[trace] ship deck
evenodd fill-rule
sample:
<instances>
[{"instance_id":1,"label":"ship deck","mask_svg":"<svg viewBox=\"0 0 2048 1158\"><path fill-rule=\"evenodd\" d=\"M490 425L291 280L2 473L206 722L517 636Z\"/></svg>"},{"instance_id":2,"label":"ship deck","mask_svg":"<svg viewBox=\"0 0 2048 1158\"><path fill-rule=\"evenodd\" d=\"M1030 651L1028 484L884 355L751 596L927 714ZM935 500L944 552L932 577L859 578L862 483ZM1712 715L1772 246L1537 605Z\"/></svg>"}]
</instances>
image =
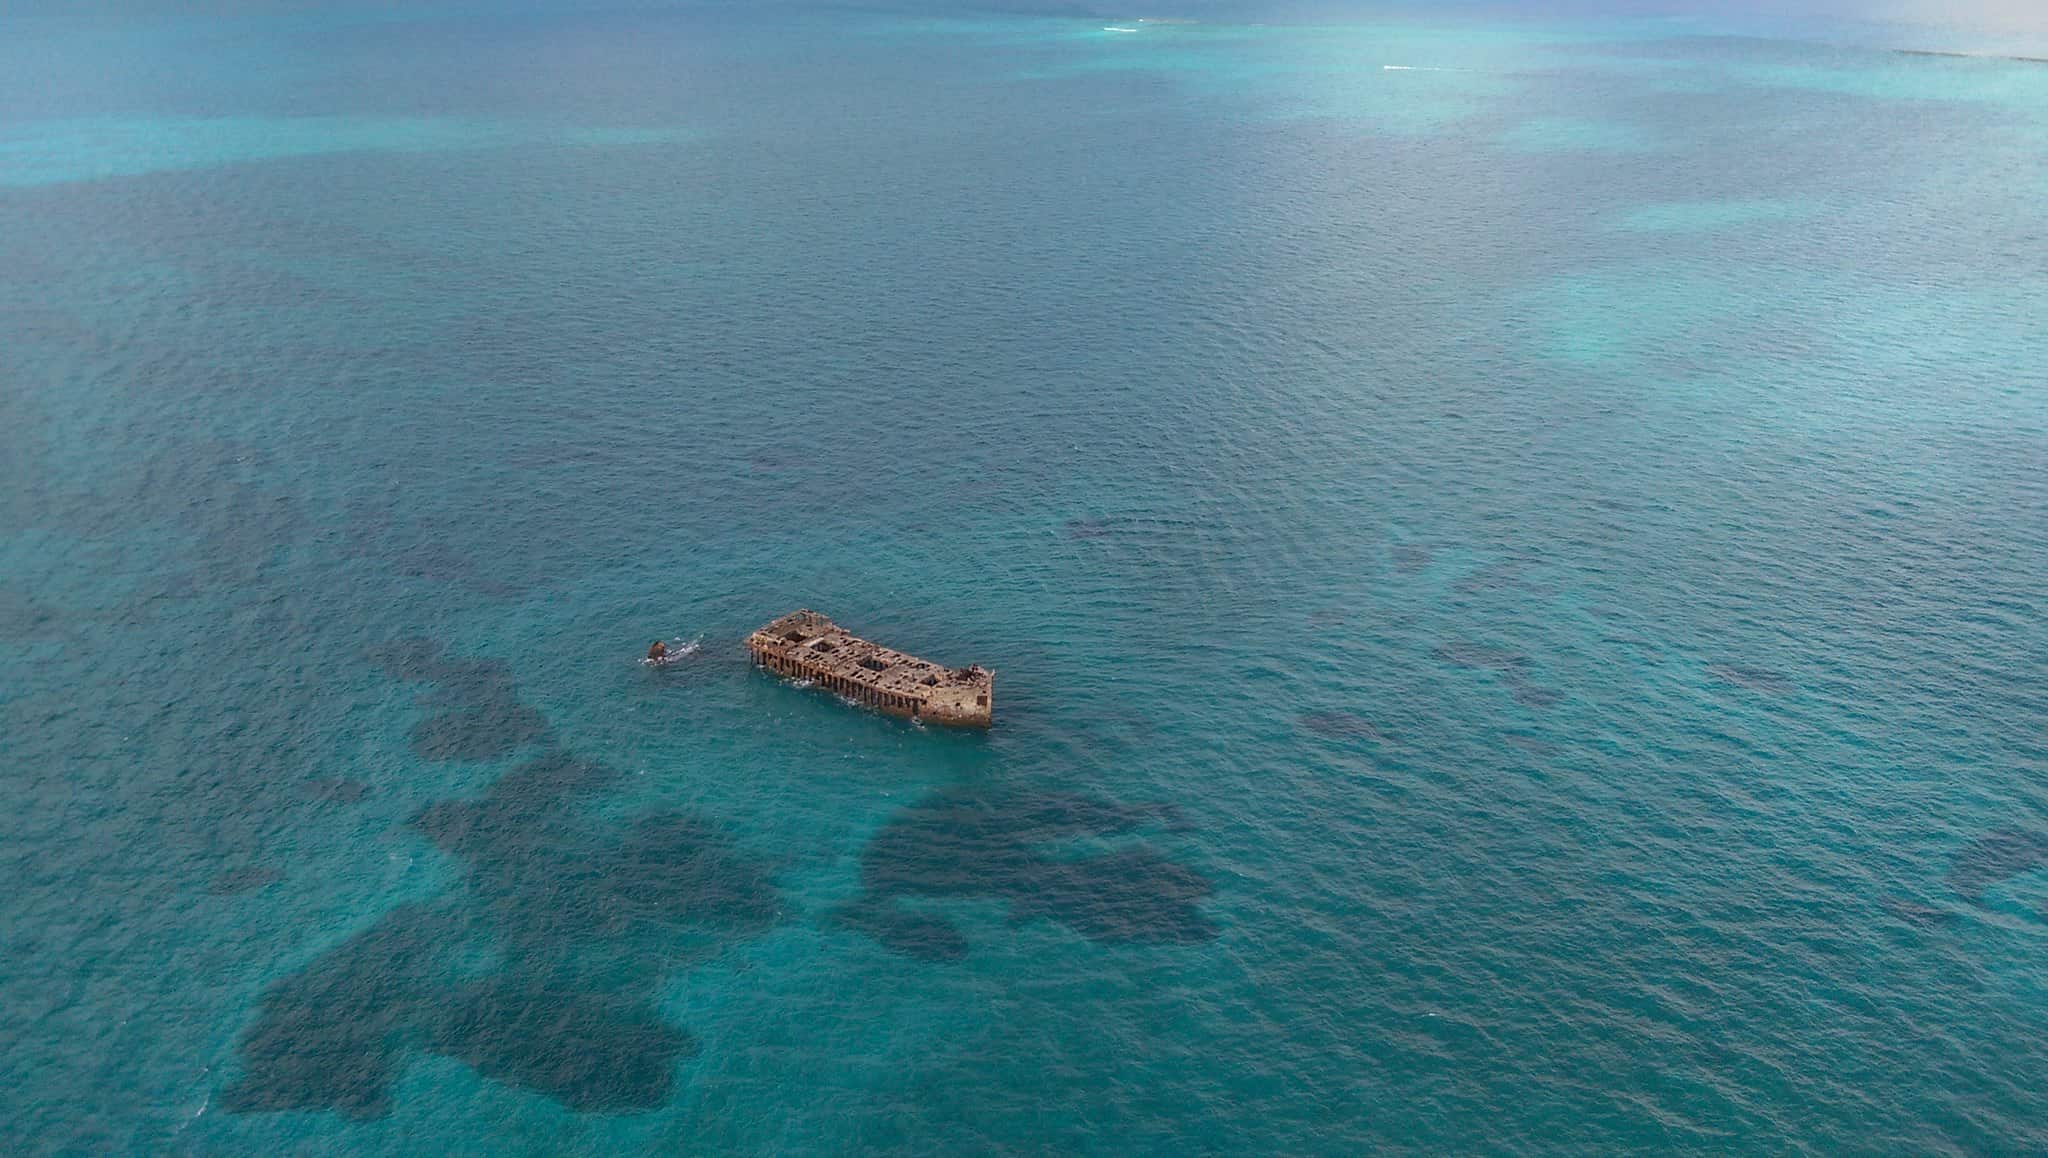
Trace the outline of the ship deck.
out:
<instances>
[{"instance_id":1,"label":"ship deck","mask_svg":"<svg viewBox=\"0 0 2048 1158\"><path fill-rule=\"evenodd\" d=\"M956 726L987 727L992 723L992 672L977 665L954 669L857 637L822 614L805 609L779 617L749 635L746 646L756 663L788 678L806 680L889 714Z\"/></svg>"}]
</instances>

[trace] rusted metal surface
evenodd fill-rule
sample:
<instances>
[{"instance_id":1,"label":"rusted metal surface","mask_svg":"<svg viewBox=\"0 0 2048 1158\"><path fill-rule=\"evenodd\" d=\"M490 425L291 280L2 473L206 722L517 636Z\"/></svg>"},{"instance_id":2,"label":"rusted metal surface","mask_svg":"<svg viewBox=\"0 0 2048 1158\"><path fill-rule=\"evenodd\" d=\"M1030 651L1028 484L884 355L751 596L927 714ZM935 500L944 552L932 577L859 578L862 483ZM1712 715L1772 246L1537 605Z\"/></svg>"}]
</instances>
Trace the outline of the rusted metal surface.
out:
<instances>
[{"instance_id":1,"label":"rusted metal surface","mask_svg":"<svg viewBox=\"0 0 2048 1158\"><path fill-rule=\"evenodd\" d=\"M792 612L768 623L748 636L747 647L756 663L786 678L806 681L888 714L940 724L971 727L990 727L993 711L992 672L977 665L953 669L867 641L848 632L823 615L807 609Z\"/></svg>"}]
</instances>

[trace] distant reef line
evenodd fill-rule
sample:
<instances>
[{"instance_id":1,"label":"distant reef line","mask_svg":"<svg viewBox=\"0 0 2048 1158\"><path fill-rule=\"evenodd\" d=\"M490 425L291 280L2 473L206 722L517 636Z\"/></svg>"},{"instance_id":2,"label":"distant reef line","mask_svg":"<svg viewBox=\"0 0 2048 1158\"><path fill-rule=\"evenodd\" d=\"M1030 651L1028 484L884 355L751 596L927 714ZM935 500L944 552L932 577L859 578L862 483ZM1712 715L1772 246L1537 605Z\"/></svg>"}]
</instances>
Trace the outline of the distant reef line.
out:
<instances>
[{"instance_id":1,"label":"distant reef line","mask_svg":"<svg viewBox=\"0 0 2048 1158\"><path fill-rule=\"evenodd\" d=\"M1913 49L1893 49L1896 54L1912 56L1938 57L2015 62L2035 64L2048 64L2048 57L1941 50Z\"/></svg>"}]
</instances>

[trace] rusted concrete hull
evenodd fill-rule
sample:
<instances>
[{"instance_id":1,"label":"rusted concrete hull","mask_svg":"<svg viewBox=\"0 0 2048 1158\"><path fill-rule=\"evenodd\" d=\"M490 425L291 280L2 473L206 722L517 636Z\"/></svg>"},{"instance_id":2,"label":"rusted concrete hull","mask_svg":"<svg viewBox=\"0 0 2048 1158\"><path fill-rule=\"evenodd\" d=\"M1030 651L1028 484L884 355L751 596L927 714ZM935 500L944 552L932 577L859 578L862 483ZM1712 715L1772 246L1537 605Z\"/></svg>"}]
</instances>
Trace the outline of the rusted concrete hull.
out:
<instances>
[{"instance_id":1,"label":"rusted concrete hull","mask_svg":"<svg viewBox=\"0 0 2048 1158\"><path fill-rule=\"evenodd\" d=\"M889 715L952 726L989 728L993 717L993 673L976 665L954 670L853 636L821 614L803 609L776 619L748 636L747 647L755 663L785 678L804 680Z\"/></svg>"}]
</instances>

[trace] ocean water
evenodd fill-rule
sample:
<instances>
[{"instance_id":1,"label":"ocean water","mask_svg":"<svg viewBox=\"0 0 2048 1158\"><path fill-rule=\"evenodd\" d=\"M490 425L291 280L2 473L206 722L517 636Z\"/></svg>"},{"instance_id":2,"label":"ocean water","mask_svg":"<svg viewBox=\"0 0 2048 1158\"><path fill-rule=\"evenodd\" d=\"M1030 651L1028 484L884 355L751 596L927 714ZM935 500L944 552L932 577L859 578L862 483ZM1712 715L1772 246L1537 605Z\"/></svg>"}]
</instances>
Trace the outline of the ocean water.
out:
<instances>
[{"instance_id":1,"label":"ocean water","mask_svg":"<svg viewBox=\"0 0 2048 1158\"><path fill-rule=\"evenodd\" d=\"M0 722L0 1138L7 1153L680 1153L2043 1152L2048 1132L2048 64L1892 50L2030 51L2010 27L1670 12L1200 5L1183 24L1102 11L564 3L0 12ZM751 671L743 634L797 605L917 654L996 669L998 725L985 735L920 730ZM655 636L701 646L665 670L636 662Z\"/></svg>"}]
</instances>

